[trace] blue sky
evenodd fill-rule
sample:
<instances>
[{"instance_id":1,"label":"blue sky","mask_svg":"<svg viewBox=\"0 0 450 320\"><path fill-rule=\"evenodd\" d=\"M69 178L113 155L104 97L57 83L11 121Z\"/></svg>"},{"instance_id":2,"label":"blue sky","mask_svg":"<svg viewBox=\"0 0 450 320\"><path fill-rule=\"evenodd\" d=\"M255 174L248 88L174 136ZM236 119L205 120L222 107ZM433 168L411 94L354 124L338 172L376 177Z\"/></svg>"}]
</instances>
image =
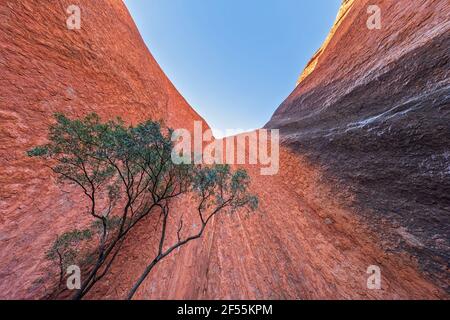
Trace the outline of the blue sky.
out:
<instances>
[{"instance_id":1,"label":"blue sky","mask_svg":"<svg viewBox=\"0 0 450 320\"><path fill-rule=\"evenodd\" d=\"M189 103L202 115L212 128L223 130L230 129L253 129L262 127L281 103L293 91L297 79L303 68L325 39L337 14L341 0L143 0L126 0L125 2L133 17L148 47L166 74Z\"/></svg>"}]
</instances>

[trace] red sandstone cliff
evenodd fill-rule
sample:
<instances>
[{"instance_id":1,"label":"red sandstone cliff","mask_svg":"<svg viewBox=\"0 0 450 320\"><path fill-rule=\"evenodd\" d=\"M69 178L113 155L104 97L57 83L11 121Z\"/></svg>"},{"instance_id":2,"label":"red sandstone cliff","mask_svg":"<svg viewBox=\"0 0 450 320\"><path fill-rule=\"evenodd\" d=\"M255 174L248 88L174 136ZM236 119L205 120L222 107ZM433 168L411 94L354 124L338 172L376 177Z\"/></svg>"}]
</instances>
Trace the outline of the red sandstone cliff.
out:
<instances>
[{"instance_id":1,"label":"red sandstone cliff","mask_svg":"<svg viewBox=\"0 0 450 320\"><path fill-rule=\"evenodd\" d=\"M423 274L449 293L450 237L449 233L450 185L450 101L449 97L450 87L450 3L444 0L384 1L349 0L344 2L330 35L302 74L298 86L274 114L267 127L281 129L284 145L294 153L321 168L324 182L339 194L344 190L353 197L352 201L341 200L353 208L354 215L366 222L383 240L379 245L392 252L408 252ZM377 5L381 11L381 29L368 30L366 23L371 14L367 12L370 5Z\"/></svg>"},{"instance_id":2,"label":"red sandstone cliff","mask_svg":"<svg viewBox=\"0 0 450 320\"><path fill-rule=\"evenodd\" d=\"M157 267L140 289L136 297L143 299L165 298L190 299L247 298L251 299L448 298L448 180L446 151L448 147L449 6L447 1L391 0L375 1L383 10L383 30L371 31L366 30L368 0L346 1L332 33L305 71L297 88L276 112L268 127L280 128L283 136L279 175L263 177L256 166L246 166L253 178L252 190L259 195L261 206L255 214L223 215L210 226L204 238L181 249ZM24 157L24 151L32 145L43 141L51 112L64 110L74 116L94 111L105 117L119 115L132 122L152 117L164 118L173 126L187 125L198 117L178 94L148 53L126 10L119 1L82 2L87 21L80 32L66 33L64 7L31 1L1 2L0 63L6 72L0 79L1 157L1 221L0 293L2 298L39 298L48 287L39 281L48 266L43 262L44 251L58 232L74 226L66 226L80 205L50 181L44 168ZM127 240L108 277L96 286L88 298L122 298L141 272L153 250L155 221L147 219ZM379 265L382 272L382 290L368 290L366 269L370 265ZM381 115L390 115L374 128L360 121ZM190 211L190 198L177 201L174 210Z\"/></svg>"},{"instance_id":3,"label":"red sandstone cliff","mask_svg":"<svg viewBox=\"0 0 450 320\"><path fill-rule=\"evenodd\" d=\"M177 91L164 74L147 49L123 2L118 0L100 1L81 0L77 2L81 9L82 30L68 30L66 26L66 8L73 3L69 1L41 1L35 0L13 1L0 0L0 9L0 219L0 298L39 298L44 288L37 279L45 275L46 264L44 258L45 252L58 233L84 223L73 219L77 211L84 208L79 198L73 198L56 186L55 181L48 180L49 172L39 163L26 157L25 151L32 146L44 142L54 112L63 112L73 117L78 117L94 111L104 119L120 116L128 123L136 123L148 119L163 119L171 127L192 129L194 120L202 120Z\"/></svg>"},{"instance_id":4,"label":"red sandstone cliff","mask_svg":"<svg viewBox=\"0 0 450 320\"><path fill-rule=\"evenodd\" d=\"M366 27L368 0L344 2L330 35L301 76L299 86L276 112L268 127L281 129L283 141L279 176L260 177L258 168L247 166L253 177L253 191L260 195L261 207L257 214L226 216L216 221L202 241L191 244L160 265L139 291L138 298L237 299L352 299L431 299L448 297L448 159L444 156L448 146L448 54L449 4L445 1L375 1L382 9L382 30L369 31ZM146 261L141 254L152 240L147 228L143 226L128 244L131 254L121 259L127 273L118 268L108 284L98 291L96 297L121 297L139 273L139 266ZM359 120L369 119L397 107L399 112L388 113L382 128L373 131L364 127L355 132ZM368 265L378 265L382 272L382 290L367 290ZM427 110L421 114L413 111L423 108ZM336 140L337 146L326 144Z\"/></svg>"}]
</instances>

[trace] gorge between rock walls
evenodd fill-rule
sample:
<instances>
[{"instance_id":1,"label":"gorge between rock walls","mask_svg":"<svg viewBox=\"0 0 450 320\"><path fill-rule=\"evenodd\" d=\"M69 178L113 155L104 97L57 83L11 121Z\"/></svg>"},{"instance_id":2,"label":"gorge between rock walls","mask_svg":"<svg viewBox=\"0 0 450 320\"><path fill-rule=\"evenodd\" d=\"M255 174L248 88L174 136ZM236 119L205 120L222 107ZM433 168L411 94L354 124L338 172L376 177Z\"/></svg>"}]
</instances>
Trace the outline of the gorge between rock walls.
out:
<instances>
[{"instance_id":1,"label":"gorge between rock walls","mask_svg":"<svg viewBox=\"0 0 450 320\"><path fill-rule=\"evenodd\" d=\"M157 266L135 296L139 299L352 299L449 298L450 127L450 61L450 3L445 0L346 0L326 41L305 69L295 90L278 109L265 128L281 128L280 173L273 176L262 176L257 166L245 165L253 180L251 191L259 196L260 208L253 214L223 215L213 221L203 238L184 247ZM147 119L164 119L170 127L192 129L195 121L204 121L188 104L167 78L147 49L122 0L78 1L83 10L83 28L67 33L65 9L71 1L0 0L0 181L0 298L41 299L52 287L51 265L44 254L59 233L88 224L78 218L84 207L82 196L76 191L58 186L42 163L25 157L25 150L45 141L52 114L59 111L76 118L95 111L104 119L120 116L131 125ZM94 287L87 299L123 298L154 252L156 219L150 215L128 238L109 275ZM374 32L366 29L367 7L375 1L383 13L383 28ZM367 268L371 265L379 265L382 272L382 290L367 290ZM187 211L195 205L186 196L175 203L174 211Z\"/></svg>"}]
</instances>

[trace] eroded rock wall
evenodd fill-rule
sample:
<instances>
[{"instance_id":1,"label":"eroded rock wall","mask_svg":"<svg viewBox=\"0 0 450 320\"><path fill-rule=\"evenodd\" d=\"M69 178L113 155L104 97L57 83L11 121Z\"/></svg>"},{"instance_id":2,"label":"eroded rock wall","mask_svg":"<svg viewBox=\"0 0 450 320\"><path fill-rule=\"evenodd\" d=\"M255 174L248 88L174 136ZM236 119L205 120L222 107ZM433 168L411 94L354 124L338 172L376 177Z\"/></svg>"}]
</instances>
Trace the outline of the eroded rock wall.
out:
<instances>
[{"instance_id":1,"label":"eroded rock wall","mask_svg":"<svg viewBox=\"0 0 450 320\"><path fill-rule=\"evenodd\" d=\"M329 38L302 75L299 85L274 114L267 127L281 129L284 146L323 168L326 183L338 191L349 191L356 199L351 205L359 216L388 242L392 244L391 250L411 253L418 262L423 273L448 291L449 280L450 172L450 5L448 1L432 0L396 1L392 0L372 1L345 1L345 14L341 14ZM381 10L381 29L369 30L366 26L368 5L377 5Z\"/></svg>"},{"instance_id":2,"label":"eroded rock wall","mask_svg":"<svg viewBox=\"0 0 450 320\"><path fill-rule=\"evenodd\" d=\"M283 142L280 158L280 173L274 176L261 176L258 166L245 166L253 178L252 190L260 197L260 210L249 215L243 212L216 217L203 238L180 249L155 268L135 296L142 299L351 299L448 298L448 222L449 203L448 140L449 4L443 0L387 1L346 0L329 37L302 74L299 85L277 111L267 127L281 128ZM94 110L104 118L120 116L130 123L148 119L164 119L173 127L191 127L194 120L201 120L178 93L152 58L121 1L79 1L82 9L82 30L69 32L65 26L67 1L0 1L0 64L2 68L0 94L0 298L39 298L51 288L49 265L44 258L45 252L58 233L84 225L85 221L76 218L84 207L82 199L69 189L60 189L41 164L24 156L28 148L44 141L52 112L63 111L72 116L81 116ZM127 238L122 251L107 277L95 286L87 299L123 298L153 256L158 233L158 215L151 215ZM366 28L368 4L378 4L382 10L382 29L370 31ZM382 290L369 290L366 286L368 265L379 265L382 272ZM172 203L175 216L195 211L193 199L185 197ZM186 225L196 227L193 219Z\"/></svg>"},{"instance_id":3,"label":"eroded rock wall","mask_svg":"<svg viewBox=\"0 0 450 320\"><path fill-rule=\"evenodd\" d=\"M119 0L81 0L76 3L81 8L81 30L69 30L65 24L69 14L65 11L73 1L44 1L34 0L12 1L0 0L0 276L0 298L39 298L45 290L48 265L43 256L58 234L85 224L78 213L84 210L83 199L71 190L58 188L48 169L38 161L28 158L25 153L30 147L45 142L48 127L55 112L63 112L72 117L79 117L95 111L104 119L120 117L128 123L135 123L149 119L163 120L171 127L192 129L194 120L203 121L187 103L167 78L149 52L123 2Z\"/></svg>"}]
</instances>

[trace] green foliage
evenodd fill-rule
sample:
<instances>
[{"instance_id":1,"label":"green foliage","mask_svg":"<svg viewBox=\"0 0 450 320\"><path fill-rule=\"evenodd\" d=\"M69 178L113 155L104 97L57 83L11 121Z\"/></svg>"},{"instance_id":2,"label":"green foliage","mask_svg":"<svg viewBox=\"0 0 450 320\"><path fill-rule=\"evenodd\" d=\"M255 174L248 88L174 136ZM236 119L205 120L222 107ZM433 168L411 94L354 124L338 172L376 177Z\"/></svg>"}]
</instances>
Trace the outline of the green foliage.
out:
<instances>
[{"instance_id":1,"label":"green foliage","mask_svg":"<svg viewBox=\"0 0 450 320\"><path fill-rule=\"evenodd\" d=\"M45 146L38 146L40 147L35 147L34 149L27 151L27 153L29 157L45 157L47 156L49 151L47 147Z\"/></svg>"},{"instance_id":2,"label":"green foliage","mask_svg":"<svg viewBox=\"0 0 450 320\"><path fill-rule=\"evenodd\" d=\"M52 168L55 173L63 180L80 185L87 192L92 192L100 185L110 179L114 173L112 166L106 163L104 158L101 154L105 141L105 135L113 124L120 123L120 119L114 122L104 124L100 123L99 117L93 113L80 120L71 120L62 114L55 114L56 123L50 127L49 139L51 143L41 146L39 146L27 152L30 157L39 157L45 159L52 159L56 163Z\"/></svg>"}]
</instances>

